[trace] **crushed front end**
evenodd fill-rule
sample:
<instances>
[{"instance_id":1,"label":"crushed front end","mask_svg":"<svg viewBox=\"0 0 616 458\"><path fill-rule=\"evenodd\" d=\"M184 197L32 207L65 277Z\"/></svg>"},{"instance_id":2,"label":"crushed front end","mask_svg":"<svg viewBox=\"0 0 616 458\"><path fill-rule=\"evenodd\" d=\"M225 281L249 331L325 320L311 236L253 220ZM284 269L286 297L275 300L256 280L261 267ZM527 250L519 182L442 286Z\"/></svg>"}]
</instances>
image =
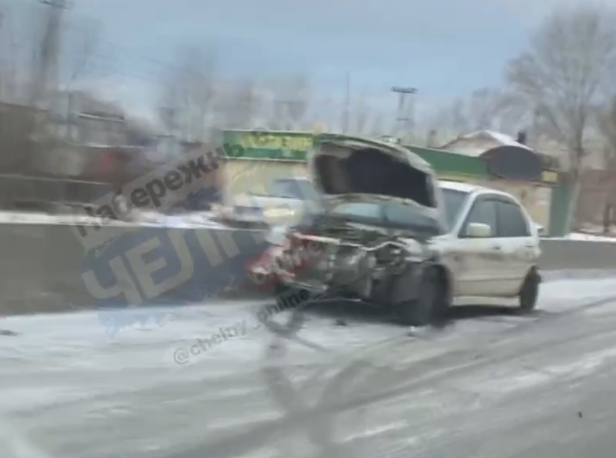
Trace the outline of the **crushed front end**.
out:
<instances>
[{"instance_id":1,"label":"crushed front end","mask_svg":"<svg viewBox=\"0 0 616 458\"><path fill-rule=\"evenodd\" d=\"M277 243L271 245L259 262L252 265L252 275L260 278L259 283L269 288L275 288L284 285L315 292L333 294L338 296L376 302L384 302L392 280L408 270L410 266L419 265L433 254L428 244L414 239L408 239L395 235L387 234L380 228L357 224L323 214L308 225L299 225L287 229Z\"/></svg>"},{"instance_id":2,"label":"crushed front end","mask_svg":"<svg viewBox=\"0 0 616 458\"><path fill-rule=\"evenodd\" d=\"M265 284L272 286L287 285L296 288L377 302L388 302L395 282L402 278L409 278L409 272L434 256L430 242L431 238L442 233L440 198L436 179L431 168L417 156L399 147L369 140L347 137L327 136L317 141L311 160L312 179L322 199L323 211L294 226L276 229L270 247L260 260L250 267L252 277L259 276Z\"/></svg>"},{"instance_id":3,"label":"crushed front end","mask_svg":"<svg viewBox=\"0 0 616 458\"><path fill-rule=\"evenodd\" d=\"M396 237L389 237L374 230L349 226L343 222L341 227L323 227L307 232L296 230L289 233L290 243L273 269L283 283L310 290L324 292L334 290L338 294L367 300L373 298L374 293L385 280L401 273L406 269L409 263L419 262L426 257L427 250L418 243L411 244Z\"/></svg>"}]
</instances>

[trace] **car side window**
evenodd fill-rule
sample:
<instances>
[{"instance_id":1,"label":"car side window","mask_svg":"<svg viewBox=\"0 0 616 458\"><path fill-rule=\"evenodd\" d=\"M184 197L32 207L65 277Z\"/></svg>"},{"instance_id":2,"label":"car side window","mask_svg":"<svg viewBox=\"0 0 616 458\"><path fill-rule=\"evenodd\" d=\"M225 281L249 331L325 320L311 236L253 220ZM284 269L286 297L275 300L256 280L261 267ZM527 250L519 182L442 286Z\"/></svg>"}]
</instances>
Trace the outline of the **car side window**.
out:
<instances>
[{"instance_id":1,"label":"car side window","mask_svg":"<svg viewBox=\"0 0 616 458\"><path fill-rule=\"evenodd\" d=\"M528 222L519 206L514 201L502 201L500 200L496 202L498 222L498 236L507 238L512 237L526 237L530 236L530 230Z\"/></svg>"},{"instance_id":2,"label":"car side window","mask_svg":"<svg viewBox=\"0 0 616 458\"><path fill-rule=\"evenodd\" d=\"M467 216L460 233L460 237L464 238L469 224L472 223L477 223L489 225L492 230L492 237L496 237L497 223L497 218L495 201L484 198L478 198L474 203Z\"/></svg>"}]
</instances>

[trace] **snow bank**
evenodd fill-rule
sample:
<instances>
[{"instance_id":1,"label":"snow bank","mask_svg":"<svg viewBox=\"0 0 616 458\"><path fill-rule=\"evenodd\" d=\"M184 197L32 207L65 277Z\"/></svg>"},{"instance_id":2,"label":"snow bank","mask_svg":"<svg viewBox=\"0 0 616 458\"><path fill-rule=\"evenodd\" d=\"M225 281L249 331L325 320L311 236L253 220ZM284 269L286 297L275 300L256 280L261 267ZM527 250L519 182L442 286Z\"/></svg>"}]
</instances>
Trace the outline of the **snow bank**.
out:
<instances>
[{"instance_id":1,"label":"snow bank","mask_svg":"<svg viewBox=\"0 0 616 458\"><path fill-rule=\"evenodd\" d=\"M0 224L39 224L72 225L88 225L101 224L107 226L133 226L137 225L182 228L200 227L217 228L223 228L225 226L213 220L213 212L204 212L181 215L164 215L153 212L143 212L139 214L135 221L130 222L116 221L104 222L100 219L87 216L71 215L51 215L43 213L13 212L0 212Z\"/></svg>"},{"instance_id":2,"label":"snow bank","mask_svg":"<svg viewBox=\"0 0 616 458\"><path fill-rule=\"evenodd\" d=\"M572 233L564 237L560 237L548 238L545 240L573 240L580 241L603 242L607 242L616 243L616 237L611 237L591 234L583 233Z\"/></svg>"}]
</instances>

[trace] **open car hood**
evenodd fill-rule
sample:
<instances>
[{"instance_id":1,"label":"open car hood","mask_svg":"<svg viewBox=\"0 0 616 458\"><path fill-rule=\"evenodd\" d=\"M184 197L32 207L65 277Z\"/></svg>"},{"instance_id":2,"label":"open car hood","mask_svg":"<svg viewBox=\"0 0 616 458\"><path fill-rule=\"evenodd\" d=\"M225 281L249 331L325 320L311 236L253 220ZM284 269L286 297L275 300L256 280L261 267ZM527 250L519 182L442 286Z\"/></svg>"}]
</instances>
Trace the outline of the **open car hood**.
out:
<instances>
[{"instance_id":1,"label":"open car hood","mask_svg":"<svg viewBox=\"0 0 616 458\"><path fill-rule=\"evenodd\" d=\"M310 159L311 174L315 187L322 195L326 203L335 204L345 202L364 202L368 203L391 202L401 203L414 208L425 215L439 219L440 195L437 179L431 166L419 156L400 146L378 141L342 135L323 134L316 137Z\"/></svg>"}]
</instances>

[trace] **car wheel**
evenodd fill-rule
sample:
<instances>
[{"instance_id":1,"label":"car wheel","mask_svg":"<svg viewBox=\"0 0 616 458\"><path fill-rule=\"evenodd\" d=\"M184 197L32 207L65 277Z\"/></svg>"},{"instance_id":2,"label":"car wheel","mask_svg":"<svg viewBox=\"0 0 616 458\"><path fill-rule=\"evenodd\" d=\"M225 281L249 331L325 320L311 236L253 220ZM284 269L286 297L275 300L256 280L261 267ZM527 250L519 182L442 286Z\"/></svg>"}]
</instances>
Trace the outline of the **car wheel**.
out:
<instances>
[{"instance_id":1,"label":"car wheel","mask_svg":"<svg viewBox=\"0 0 616 458\"><path fill-rule=\"evenodd\" d=\"M519 298L520 310L524 313L528 313L535 309L538 298L540 281L540 277L534 268L526 277L519 294Z\"/></svg>"},{"instance_id":2,"label":"car wheel","mask_svg":"<svg viewBox=\"0 0 616 458\"><path fill-rule=\"evenodd\" d=\"M448 307L447 281L438 268L430 267L424 271L421 283L421 288L416 299L399 304L398 315L401 324L409 326L424 326L433 323L444 315Z\"/></svg>"}]
</instances>

